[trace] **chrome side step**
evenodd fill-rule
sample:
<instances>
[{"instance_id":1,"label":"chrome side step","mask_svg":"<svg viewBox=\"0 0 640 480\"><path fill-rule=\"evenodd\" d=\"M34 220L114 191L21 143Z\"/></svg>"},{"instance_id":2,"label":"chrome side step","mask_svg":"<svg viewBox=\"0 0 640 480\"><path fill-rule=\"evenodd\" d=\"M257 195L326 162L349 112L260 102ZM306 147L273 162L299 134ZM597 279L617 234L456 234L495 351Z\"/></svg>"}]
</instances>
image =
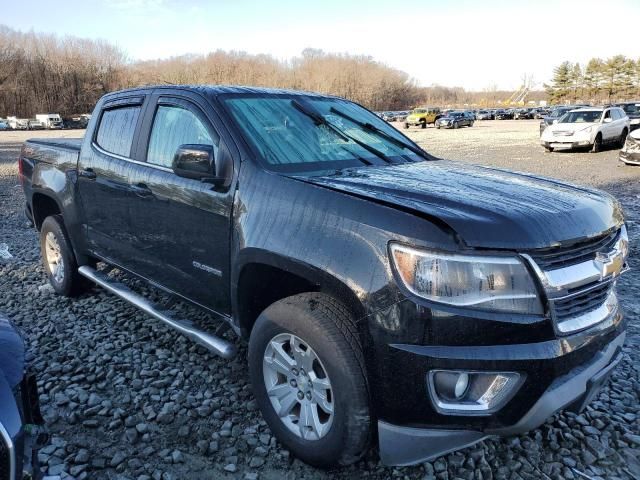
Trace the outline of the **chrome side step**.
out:
<instances>
[{"instance_id":1,"label":"chrome side step","mask_svg":"<svg viewBox=\"0 0 640 480\"><path fill-rule=\"evenodd\" d=\"M80 274L87 278L128 302L177 331L216 354L226 359L234 357L236 353L236 347L231 343L219 337L210 334L196 327L191 321L178 319L173 318L173 312L160 309L140 295L134 292L125 285L119 282L114 281L102 272L88 266L81 266L78 270Z\"/></svg>"}]
</instances>

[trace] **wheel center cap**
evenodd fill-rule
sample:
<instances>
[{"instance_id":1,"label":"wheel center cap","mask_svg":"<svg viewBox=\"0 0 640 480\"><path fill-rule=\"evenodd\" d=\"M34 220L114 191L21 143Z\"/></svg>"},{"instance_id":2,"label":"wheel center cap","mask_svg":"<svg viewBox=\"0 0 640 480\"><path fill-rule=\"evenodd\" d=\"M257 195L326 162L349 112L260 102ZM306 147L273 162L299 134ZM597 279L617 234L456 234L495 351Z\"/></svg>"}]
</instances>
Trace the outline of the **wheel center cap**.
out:
<instances>
[{"instance_id":1,"label":"wheel center cap","mask_svg":"<svg viewBox=\"0 0 640 480\"><path fill-rule=\"evenodd\" d=\"M306 377L302 375L298 377L298 384L301 390L305 390L307 388L309 381Z\"/></svg>"}]
</instances>

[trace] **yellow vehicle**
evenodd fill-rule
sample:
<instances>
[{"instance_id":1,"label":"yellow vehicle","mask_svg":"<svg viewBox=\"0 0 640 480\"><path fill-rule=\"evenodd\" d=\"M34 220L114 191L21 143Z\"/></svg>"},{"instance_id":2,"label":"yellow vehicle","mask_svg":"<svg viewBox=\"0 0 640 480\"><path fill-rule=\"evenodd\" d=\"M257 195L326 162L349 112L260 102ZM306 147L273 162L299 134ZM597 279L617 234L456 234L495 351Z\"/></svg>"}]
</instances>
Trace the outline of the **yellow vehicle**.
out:
<instances>
[{"instance_id":1,"label":"yellow vehicle","mask_svg":"<svg viewBox=\"0 0 640 480\"><path fill-rule=\"evenodd\" d=\"M413 110L407 117L404 124L404 128L407 129L411 126L419 126L424 129L429 124L435 124L435 121L441 116L440 109L436 107L421 107Z\"/></svg>"}]
</instances>

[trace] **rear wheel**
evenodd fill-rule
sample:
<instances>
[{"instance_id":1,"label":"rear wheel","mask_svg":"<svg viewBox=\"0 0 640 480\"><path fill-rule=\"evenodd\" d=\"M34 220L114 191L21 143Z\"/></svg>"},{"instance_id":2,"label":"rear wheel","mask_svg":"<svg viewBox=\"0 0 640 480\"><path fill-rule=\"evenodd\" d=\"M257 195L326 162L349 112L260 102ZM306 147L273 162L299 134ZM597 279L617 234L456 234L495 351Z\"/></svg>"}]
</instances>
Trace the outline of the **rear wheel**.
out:
<instances>
[{"instance_id":1,"label":"rear wheel","mask_svg":"<svg viewBox=\"0 0 640 480\"><path fill-rule=\"evenodd\" d=\"M625 127L625 129L623 129L621 136L618 142L618 148L620 148L624 147L628 133L628 131Z\"/></svg>"},{"instance_id":2,"label":"rear wheel","mask_svg":"<svg viewBox=\"0 0 640 480\"><path fill-rule=\"evenodd\" d=\"M252 331L249 343L249 369L253 390L264 417L273 433L295 456L312 465L323 467L351 464L359 459L368 449L371 431L367 383L365 375L363 353L352 317L343 305L327 295L316 293L307 293L286 298L271 305L258 318Z\"/></svg>"},{"instance_id":3,"label":"rear wheel","mask_svg":"<svg viewBox=\"0 0 640 480\"><path fill-rule=\"evenodd\" d=\"M597 153L601 151L602 149L602 134L598 133L594 141L594 143L591 150L592 153Z\"/></svg>"},{"instance_id":4,"label":"rear wheel","mask_svg":"<svg viewBox=\"0 0 640 480\"><path fill-rule=\"evenodd\" d=\"M404 127L405 129L409 129L409 125L408 123L404 123Z\"/></svg>"},{"instance_id":5,"label":"rear wheel","mask_svg":"<svg viewBox=\"0 0 640 480\"><path fill-rule=\"evenodd\" d=\"M40 231L40 242L43 265L49 281L55 292L65 296L74 296L85 290L90 283L78 274L78 266L61 215L48 216L43 222Z\"/></svg>"}]
</instances>

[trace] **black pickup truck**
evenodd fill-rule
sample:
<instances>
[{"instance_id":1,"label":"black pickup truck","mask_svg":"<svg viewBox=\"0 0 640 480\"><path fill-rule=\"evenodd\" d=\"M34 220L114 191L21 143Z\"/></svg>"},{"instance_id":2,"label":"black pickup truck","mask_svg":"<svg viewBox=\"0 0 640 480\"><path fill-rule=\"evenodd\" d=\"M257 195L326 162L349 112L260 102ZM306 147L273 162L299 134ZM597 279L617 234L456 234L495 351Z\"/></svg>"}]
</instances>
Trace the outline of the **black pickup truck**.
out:
<instances>
[{"instance_id":1,"label":"black pickup truck","mask_svg":"<svg viewBox=\"0 0 640 480\"><path fill-rule=\"evenodd\" d=\"M368 110L344 99L302 92L238 87L171 86L136 89L108 94L98 102L83 141L35 139L25 143L18 162L26 198L26 213L40 233L44 266L54 290L63 295L79 294L90 279L225 358L235 354L233 342L215 334L216 324L206 331L154 304L107 273L113 268L148 281L151 285L205 309L248 341L248 364L255 397L272 431L296 456L315 466L345 465L358 460L375 440L385 464L406 465L433 458L493 435L514 435L537 427L560 408L583 409L620 359L626 329L615 291L616 280L626 267L628 240L620 204L605 193L522 174L435 158Z\"/></svg>"}]
</instances>

